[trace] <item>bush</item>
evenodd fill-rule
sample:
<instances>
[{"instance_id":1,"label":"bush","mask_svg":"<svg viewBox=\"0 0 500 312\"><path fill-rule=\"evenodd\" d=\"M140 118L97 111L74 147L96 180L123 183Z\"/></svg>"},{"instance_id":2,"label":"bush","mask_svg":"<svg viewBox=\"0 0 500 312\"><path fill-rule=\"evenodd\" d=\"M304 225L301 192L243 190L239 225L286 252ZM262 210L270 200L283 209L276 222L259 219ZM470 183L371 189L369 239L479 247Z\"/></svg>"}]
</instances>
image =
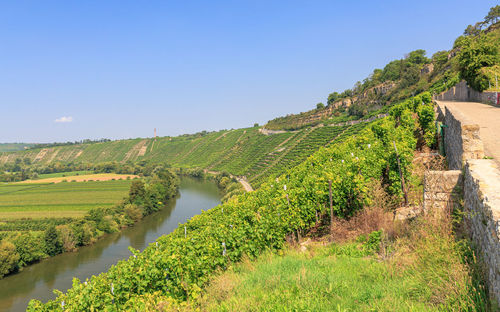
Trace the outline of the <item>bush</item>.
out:
<instances>
[{"instance_id":1,"label":"bush","mask_svg":"<svg viewBox=\"0 0 500 312\"><path fill-rule=\"evenodd\" d=\"M127 204L126 206L125 204L124 210L127 217L134 222L136 222L143 218L143 212L141 208L137 205L133 204Z\"/></svg>"}]
</instances>

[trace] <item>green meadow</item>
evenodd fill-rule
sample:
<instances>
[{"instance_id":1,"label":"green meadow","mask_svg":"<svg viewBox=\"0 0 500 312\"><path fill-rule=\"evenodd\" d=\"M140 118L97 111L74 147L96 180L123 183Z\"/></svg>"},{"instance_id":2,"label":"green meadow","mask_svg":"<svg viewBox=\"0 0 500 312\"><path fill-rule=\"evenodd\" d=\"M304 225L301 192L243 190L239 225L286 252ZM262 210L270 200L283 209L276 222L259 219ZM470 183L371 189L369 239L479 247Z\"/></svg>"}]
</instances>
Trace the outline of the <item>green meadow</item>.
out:
<instances>
[{"instance_id":1,"label":"green meadow","mask_svg":"<svg viewBox=\"0 0 500 312\"><path fill-rule=\"evenodd\" d=\"M0 220L24 218L48 218L81 217L89 210L93 208L104 207L110 207L119 202L122 198L126 196L129 190L131 182L130 180L116 180L114 181L66 182L54 184L8 184L0 185Z\"/></svg>"}]
</instances>

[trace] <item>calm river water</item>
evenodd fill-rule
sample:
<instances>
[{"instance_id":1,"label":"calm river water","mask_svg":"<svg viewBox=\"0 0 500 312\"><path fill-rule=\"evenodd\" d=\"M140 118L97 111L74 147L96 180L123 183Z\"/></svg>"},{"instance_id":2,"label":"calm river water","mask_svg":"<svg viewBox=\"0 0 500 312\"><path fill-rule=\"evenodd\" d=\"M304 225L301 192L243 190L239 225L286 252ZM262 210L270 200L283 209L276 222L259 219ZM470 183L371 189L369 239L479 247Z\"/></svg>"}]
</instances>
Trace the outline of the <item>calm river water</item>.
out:
<instances>
[{"instance_id":1,"label":"calm river water","mask_svg":"<svg viewBox=\"0 0 500 312\"><path fill-rule=\"evenodd\" d=\"M125 229L121 232L109 235L100 240L94 245L81 248L76 252L62 254L45 260L25 268L22 272L0 279L0 311L24 311L29 301L34 298L44 301L54 298L53 289L64 291L71 287L73 276L82 280L105 271L112 265L123 259L127 258L131 255L128 246L142 250L157 239L161 235L169 233L175 229L180 222L184 222L191 217L220 203L220 197L218 189L215 184L184 177L181 182L180 195L175 199L171 200L163 210L147 217L133 227Z\"/></svg>"}]
</instances>

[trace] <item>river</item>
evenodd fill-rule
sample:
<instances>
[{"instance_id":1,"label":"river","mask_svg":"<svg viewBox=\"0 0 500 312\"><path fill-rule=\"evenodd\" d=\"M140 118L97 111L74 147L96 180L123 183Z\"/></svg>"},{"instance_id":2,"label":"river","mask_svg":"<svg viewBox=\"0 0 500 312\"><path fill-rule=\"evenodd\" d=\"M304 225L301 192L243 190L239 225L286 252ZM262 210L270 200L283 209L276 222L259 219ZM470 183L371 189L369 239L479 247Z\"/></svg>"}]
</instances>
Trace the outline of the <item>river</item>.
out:
<instances>
[{"instance_id":1,"label":"river","mask_svg":"<svg viewBox=\"0 0 500 312\"><path fill-rule=\"evenodd\" d=\"M133 226L118 233L107 235L91 246L82 247L76 252L62 254L42 261L25 268L19 273L8 276L0 280L0 311L25 311L28 302L32 299L38 299L44 302L54 298L53 289L64 291L71 287L73 276L82 280L108 270L111 265L116 264L119 260L128 258L131 254L128 247L142 250L162 235L170 233L181 223L204 210L208 210L220 203L220 196L218 188L214 183L202 181L190 178L182 178L180 188L180 195L176 198L169 201L163 210L147 217Z\"/></svg>"}]
</instances>

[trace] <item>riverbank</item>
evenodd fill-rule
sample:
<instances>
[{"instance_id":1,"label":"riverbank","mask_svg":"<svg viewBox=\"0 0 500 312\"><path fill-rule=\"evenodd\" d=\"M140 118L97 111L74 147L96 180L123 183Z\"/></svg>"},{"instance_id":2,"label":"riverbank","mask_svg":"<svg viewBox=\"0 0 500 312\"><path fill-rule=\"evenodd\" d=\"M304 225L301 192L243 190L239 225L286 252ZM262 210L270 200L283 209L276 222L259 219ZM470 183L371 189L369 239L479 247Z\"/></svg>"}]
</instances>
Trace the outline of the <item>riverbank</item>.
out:
<instances>
[{"instance_id":1,"label":"riverbank","mask_svg":"<svg viewBox=\"0 0 500 312\"><path fill-rule=\"evenodd\" d=\"M72 252L83 246L92 245L106 234L118 232L122 229L133 225L144 217L161 209L166 201L177 194L179 181L177 176L169 170L159 167L152 175L140 180L133 180L127 195L123 200L110 207L98 207L90 209L82 218L61 220L53 218L45 218L34 220L22 220L0 236L0 277L20 271L25 267L42 259L66 252ZM44 191L40 191L35 198L36 202L46 197ZM90 192L85 196L95 196L94 192ZM72 189L68 189L67 192L71 198Z\"/></svg>"},{"instance_id":2,"label":"riverbank","mask_svg":"<svg viewBox=\"0 0 500 312\"><path fill-rule=\"evenodd\" d=\"M21 272L5 277L0 282L0 312L10 312L25 311L29 299L38 299L44 302L55 298L52 289L64 291L71 288L73 277L84 280L109 269L111 265L115 264L120 260L130 257L129 247L141 250L157 240L157 238L174 230L177 226L203 210L208 210L220 203L220 194L217 186L212 182L183 177L179 186L179 194L168 201L163 209L143 219L132 227L126 228L120 232L107 235L92 245L79 248L76 252L64 253L47 259L27 267Z\"/></svg>"}]
</instances>

